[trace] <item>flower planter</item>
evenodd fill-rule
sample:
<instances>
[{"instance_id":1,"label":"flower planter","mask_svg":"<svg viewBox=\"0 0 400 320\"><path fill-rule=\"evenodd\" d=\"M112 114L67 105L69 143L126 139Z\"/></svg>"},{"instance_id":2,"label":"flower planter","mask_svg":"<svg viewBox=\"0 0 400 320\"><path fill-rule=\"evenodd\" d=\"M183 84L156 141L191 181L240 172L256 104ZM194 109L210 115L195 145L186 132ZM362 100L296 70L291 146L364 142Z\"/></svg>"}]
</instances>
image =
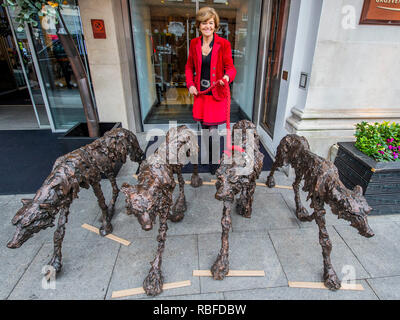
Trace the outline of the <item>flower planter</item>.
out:
<instances>
[{"instance_id":1,"label":"flower planter","mask_svg":"<svg viewBox=\"0 0 400 320\"><path fill-rule=\"evenodd\" d=\"M355 185L360 185L363 189L365 197L368 203L373 209L370 215L396 214L400 214L400 162L377 162L373 159L360 151L355 147L353 142L340 142L337 156L335 160L335 164L338 169L340 178L347 188L353 189Z\"/></svg>"},{"instance_id":2,"label":"flower planter","mask_svg":"<svg viewBox=\"0 0 400 320\"><path fill-rule=\"evenodd\" d=\"M63 135L58 138L60 140L64 154L68 153L81 147L94 142L97 138L93 138L89 137L88 130L86 123L78 123L70 129ZM100 134L101 138L104 134L104 133L112 129L122 127L121 122L99 122ZM116 165L114 173L117 175L122 165L121 161ZM103 180L105 177L103 174L102 176Z\"/></svg>"}]
</instances>

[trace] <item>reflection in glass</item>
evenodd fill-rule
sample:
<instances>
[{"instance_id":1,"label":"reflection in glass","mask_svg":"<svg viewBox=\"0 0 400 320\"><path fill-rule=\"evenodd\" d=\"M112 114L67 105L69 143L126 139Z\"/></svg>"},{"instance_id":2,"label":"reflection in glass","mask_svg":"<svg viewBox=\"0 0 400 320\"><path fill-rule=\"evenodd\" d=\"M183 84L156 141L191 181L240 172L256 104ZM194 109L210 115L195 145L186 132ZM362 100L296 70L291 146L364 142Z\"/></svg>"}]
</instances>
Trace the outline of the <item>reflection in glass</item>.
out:
<instances>
[{"instance_id":1,"label":"reflection in glass","mask_svg":"<svg viewBox=\"0 0 400 320\"><path fill-rule=\"evenodd\" d=\"M25 31L17 32L18 25L15 21L16 14L13 10L9 10L10 17L8 18L5 9L1 9L1 17L3 26L6 33L1 35L3 41L9 54L10 68L12 74L7 85L17 89L16 94L6 95L2 95L2 104L13 105L18 105L18 112L15 108L10 112L23 118L14 120L20 120L22 126L32 124L37 120L40 127L49 126L49 121L47 115L38 80L34 67L31 53ZM5 73L2 71L2 80L5 80ZM6 88L2 85L2 91ZM8 24L11 20L12 25Z\"/></svg>"},{"instance_id":2,"label":"reflection in glass","mask_svg":"<svg viewBox=\"0 0 400 320\"><path fill-rule=\"evenodd\" d=\"M162 2L150 0L132 0L131 5L132 21L136 63L142 119L145 123L168 123L168 120L176 120L180 122L192 122L191 113L193 98L189 96L185 81L185 66L187 59L190 40L196 36L194 23L195 19L195 4L178 1L168 1Z\"/></svg>"},{"instance_id":3,"label":"reflection in glass","mask_svg":"<svg viewBox=\"0 0 400 320\"><path fill-rule=\"evenodd\" d=\"M67 130L78 122L86 122L77 82L73 74L71 66L57 35L54 21L45 17L36 17L39 23L37 27L31 27L31 32L40 71L49 103L50 110L56 130ZM80 18L79 10L75 2L70 0L68 5L63 5L62 13L66 24L84 61L86 57L83 34Z\"/></svg>"}]
</instances>

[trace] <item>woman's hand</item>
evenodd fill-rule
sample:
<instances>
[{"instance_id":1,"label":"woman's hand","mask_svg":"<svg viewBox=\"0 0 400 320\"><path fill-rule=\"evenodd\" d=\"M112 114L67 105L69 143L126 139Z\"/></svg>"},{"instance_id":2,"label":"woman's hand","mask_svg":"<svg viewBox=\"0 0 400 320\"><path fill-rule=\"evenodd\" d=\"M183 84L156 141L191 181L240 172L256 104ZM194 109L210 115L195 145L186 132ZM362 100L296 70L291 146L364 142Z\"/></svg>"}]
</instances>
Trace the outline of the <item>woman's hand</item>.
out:
<instances>
[{"instance_id":1,"label":"woman's hand","mask_svg":"<svg viewBox=\"0 0 400 320\"><path fill-rule=\"evenodd\" d=\"M198 92L195 86L191 86L189 89L189 93L192 95L193 95L197 96L198 94Z\"/></svg>"},{"instance_id":2,"label":"woman's hand","mask_svg":"<svg viewBox=\"0 0 400 320\"><path fill-rule=\"evenodd\" d=\"M229 84L229 80L230 80L228 75L224 75L223 79L225 79ZM220 80L219 84L220 82L220 85L224 86L224 84L225 84L223 80Z\"/></svg>"}]
</instances>

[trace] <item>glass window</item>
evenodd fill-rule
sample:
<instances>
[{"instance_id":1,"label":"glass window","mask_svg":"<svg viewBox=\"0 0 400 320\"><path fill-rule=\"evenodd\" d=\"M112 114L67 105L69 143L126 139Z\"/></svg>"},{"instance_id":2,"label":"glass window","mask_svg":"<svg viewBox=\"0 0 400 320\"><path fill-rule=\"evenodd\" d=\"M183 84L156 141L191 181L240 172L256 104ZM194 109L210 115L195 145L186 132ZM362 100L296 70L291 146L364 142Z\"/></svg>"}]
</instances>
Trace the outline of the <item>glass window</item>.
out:
<instances>
[{"instance_id":1,"label":"glass window","mask_svg":"<svg viewBox=\"0 0 400 320\"><path fill-rule=\"evenodd\" d=\"M253 110L253 96L255 81L260 18L261 10L261 0L202 1L188 0L175 1L131 0L131 6L134 46L142 120L144 124L168 123L169 119L181 123L194 123L192 116L193 99L188 93L185 80L185 66L187 61L190 42L197 35L195 25L196 7L211 6L216 9L220 17L220 26L219 35L229 40L231 44L234 63L237 70L237 76L232 88L231 122L235 122L244 118L251 119Z\"/></svg>"}]
</instances>

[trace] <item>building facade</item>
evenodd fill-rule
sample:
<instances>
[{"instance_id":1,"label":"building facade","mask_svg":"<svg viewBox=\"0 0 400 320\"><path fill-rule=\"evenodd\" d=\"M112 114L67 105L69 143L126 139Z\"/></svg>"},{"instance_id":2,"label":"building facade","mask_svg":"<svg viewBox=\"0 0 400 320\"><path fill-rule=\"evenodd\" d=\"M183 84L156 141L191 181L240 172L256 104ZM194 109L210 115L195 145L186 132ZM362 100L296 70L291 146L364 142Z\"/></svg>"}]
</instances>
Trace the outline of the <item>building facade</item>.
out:
<instances>
[{"instance_id":1,"label":"building facade","mask_svg":"<svg viewBox=\"0 0 400 320\"><path fill-rule=\"evenodd\" d=\"M198 9L204 6L213 6L220 15L221 23L218 33L230 41L237 75L232 87L232 121L248 119L254 122L265 146L273 154L282 137L289 133L296 133L307 137L314 152L326 158L331 157L336 141L353 141L354 125L362 121L400 121L400 88L397 77L400 72L400 61L397 57L400 47L400 26L387 24L359 24L366 1L362 0L178 0L82 0L69 3L70 25L75 25L73 32L87 64L100 121L121 121L124 127L136 132L145 132L154 128L168 129L170 120L185 124L194 129L200 128L191 118L192 98L188 95L184 74L190 40L199 35L195 25L195 16ZM82 110L76 95L57 92L53 74L55 69L62 75L63 69L58 58L51 60L39 57L53 49L51 29L47 37L42 28L26 30L27 45L37 58L31 69L38 74L36 98L43 105L53 131L65 130L76 121L82 121ZM390 6L391 12L400 15L400 1L380 1L382 6ZM92 19L104 23L105 35L98 37ZM47 62L55 60L56 68ZM14 38L18 39L18 33L14 31Z\"/></svg>"}]
</instances>

